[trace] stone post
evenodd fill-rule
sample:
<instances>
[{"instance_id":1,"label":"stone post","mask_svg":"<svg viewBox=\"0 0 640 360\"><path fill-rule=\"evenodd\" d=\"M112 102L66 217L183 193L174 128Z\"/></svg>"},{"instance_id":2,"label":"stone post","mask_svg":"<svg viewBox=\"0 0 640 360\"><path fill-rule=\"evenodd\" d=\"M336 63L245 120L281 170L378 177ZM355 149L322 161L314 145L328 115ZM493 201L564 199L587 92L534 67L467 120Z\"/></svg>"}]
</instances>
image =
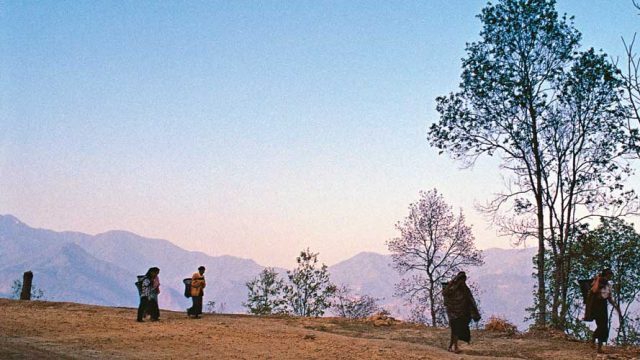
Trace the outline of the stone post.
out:
<instances>
[{"instance_id":1,"label":"stone post","mask_svg":"<svg viewBox=\"0 0 640 360\"><path fill-rule=\"evenodd\" d=\"M31 298L31 290L33 277L33 273L30 271L26 271L23 276L22 289L20 297L20 300L30 300Z\"/></svg>"}]
</instances>

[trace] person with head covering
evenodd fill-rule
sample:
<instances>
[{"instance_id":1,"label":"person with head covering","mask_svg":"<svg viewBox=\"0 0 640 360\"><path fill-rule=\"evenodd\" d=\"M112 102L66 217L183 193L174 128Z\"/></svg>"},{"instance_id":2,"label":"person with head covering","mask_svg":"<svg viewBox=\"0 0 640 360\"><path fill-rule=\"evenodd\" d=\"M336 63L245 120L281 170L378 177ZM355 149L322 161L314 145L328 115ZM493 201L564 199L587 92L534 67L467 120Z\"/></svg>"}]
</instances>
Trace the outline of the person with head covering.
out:
<instances>
[{"instance_id":1,"label":"person with head covering","mask_svg":"<svg viewBox=\"0 0 640 360\"><path fill-rule=\"evenodd\" d=\"M148 311L150 315L152 321L158 321L160 314L158 300L158 296L160 292L160 285L159 274L160 270L158 267L154 267L149 270L153 271L155 275L152 280L151 289L149 297L149 307Z\"/></svg>"},{"instance_id":2,"label":"person with head covering","mask_svg":"<svg viewBox=\"0 0 640 360\"><path fill-rule=\"evenodd\" d=\"M470 289L466 284L466 273L461 271L446 285L443 291L444 303L449 321L449 325L451 330L451 336L448 351L458 353L459 351L458 344L458 340L462 340L469 343L471 338L469 326L472 319L477 322L481 319L477 306Z\"/></svg>"},{"instance_id":3,"label":"person with head covering","mask_svg":"<svg viewBox=\"0 0 640 360\"><path fill-rule=\"evenodd\" d=\"M619 311L618 307L611 295L612 291L611 282L613 275L612 269L606 268L598 275L593 279L591 287L587 296L587 302L585 318L589 320L593 319L596 323L596 329L593 334L591 340L592 344L597 343L597 352L602 353L602 345L607 342L609 335L608 302Z\"/></svg>"},{"instance_id":4,"label":"person with head covering","mask_svg":"<svg viewBox=\"0 0 640 360\"><path fill-rule=\"evenodd\" d=\"M192 307L186 310L189 317L199 318L202 313L202 305L204 293L204 289L206 286L206 282L204 276L205 270L205 266L200 266L197 273L196 271L192 276L191 289Z\"/></svg>"},{"instance_id":5,"label":"person with head covering","mask_svg":"<svg viewBox=\"0 0 640 360\"><path fill-rule=\"evenodd\" d=\"M153 290L152 289L154 279L157 274L154 269L155 268L150 268L142 279L140 283L140 303L138 308L137 319L138 322L143 322L143 319L146 313L151 310L150 298L152 295Z\"/></svg>"}]
</instances>

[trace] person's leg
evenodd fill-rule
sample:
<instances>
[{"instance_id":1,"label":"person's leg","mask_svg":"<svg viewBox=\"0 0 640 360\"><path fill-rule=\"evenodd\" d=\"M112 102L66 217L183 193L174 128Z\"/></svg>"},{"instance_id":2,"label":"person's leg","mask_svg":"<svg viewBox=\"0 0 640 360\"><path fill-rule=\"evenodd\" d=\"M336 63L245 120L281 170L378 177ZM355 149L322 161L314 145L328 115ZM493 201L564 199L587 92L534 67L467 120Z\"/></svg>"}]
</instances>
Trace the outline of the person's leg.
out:
<instances>
[{"instance_id":1,"label":"person's leg","mask_svg":"<svg viewBox=\"0 0 640 360\"><path fill-rule=\"evenodd\" d=\"M609 337L608 318L608 310L605 302L604 305L599 308L596 316L594 316L596 324L596 329L594 332L593 336L597 343L597 352L601 354L603 344L607 342Z\"/></svg>"},{"instance_id":2,"label":"person's leg","mask_svg":"<svg viewBox=\"0 0 640 360\"><path fill-rule=\"evenodd\" d=\"M193 297L191 297L192 302L192 306L191 307L187 309L187 314L190 318L193 315L196 307L196 297L191 296Z\"/></svg>"},{"instance_id":3,"label":"person's leg","mask_svg":"<svg viewBox=\"0 0 640 360\"><path fill-rule=\"evenodd\" d=\"M156 320L158 320L160 316L159 304L157 299L156 298L155 309L155 316Z\"/></svg>"},{"instance_id":4,"label":"person's leg","mask_svg":"<svg viewBox=\"0 0 640 360\"><path fill-rule=\"evenodd\" d=\"M150 302L150 311L151 320L153 321L157 321L159 318L159 311L157 299L151 299Z\"/></svg>"},{"instance_id":5,"label":"person's leg","mask_svg":"<svg viewBox=\"0 0 640 360\"><path fill-rule=\"evenodd\" d=\"M148 298L146 297L141 297L140 299L140 303L138 308L137 319L138 322L143 322L143 318L145 314L148 307Z\"/></svg>"},{"instance_id":6,"label":"person's leg","mask_svg":"<svg viewBox=\"0 0 640 360\"><path fill-rule=\"evenodd\" d=\"M454 320L450 320L451 336L450 340L450 344L448 350L452 352L459 352L458 345L458 333L460 325L460 319L452 319Z\"/></svg>"},{"instance_id":7,"label":"person's leg","mask_svg":"<svg viewBox=\"0 0 640 360\"><path fill-rule=\"evenodd\" d=\"M453 346L456 339L454 332L452 327L449 328L451 328L450 341L448 348L448 351L453 351Z\"/></svg>"},{"instance_id":8,"label":"person's leg","mask_svg":"<svg viewBox=\"0 0 640 360\"><path fill-rule=\"evenodd\" d=\"M602 344L601 339L602 335L601 334L603 331L602 326L602 321L600 317L596 317L595 320L596 324L596 328L593 334L593 342L594 342L597 349L597 352L600 353L601 351Z\"/></svg>"}]
</instances>

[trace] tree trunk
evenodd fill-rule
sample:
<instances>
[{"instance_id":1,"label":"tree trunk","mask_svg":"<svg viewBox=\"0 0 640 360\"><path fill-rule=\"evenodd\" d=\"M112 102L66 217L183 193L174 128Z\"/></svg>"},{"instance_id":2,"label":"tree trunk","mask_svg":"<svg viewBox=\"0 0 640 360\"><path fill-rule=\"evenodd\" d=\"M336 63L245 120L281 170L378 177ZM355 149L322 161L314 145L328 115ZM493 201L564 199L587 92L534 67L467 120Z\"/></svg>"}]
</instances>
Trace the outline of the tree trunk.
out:
<instances>
[{"instance_id":1,"label":"tree trunk","mask_svg":"<svg viewBox=\"0 0 640 360\"><path fill-rule=\"evenodd\" d=\"M436 328L436 317L437 317L436 313L436 309L434 295L434 287L432 282L430 285L429 293L430 303L431 318L432 320L432 326Z\"/></svg>"},{"instance_id":2,"label":"tree trunk","mask_svg":"<svg viewBox=\"0 0 640 360\"><path fill-rule=\"evenodd\" d=\"M538 248L537 269L538 287L537 291L538 303L538 317L536 321L536 324L543 327L546 326L546 306L545 276L544 271L545 271L544 256L545 249L544 240L544 236L541 222L542 215L540 213L538 216L539 225L538 234Z\"/></svg>"},{"instance_id":3,"label":"tree trunk","mask_svg":"<svg viewBox=\"0 0 640 360\"><path fill-rule=\"evenodd\" d=\"M31 290L32 286L33 274L31 271L28 271L23 274L22 290L21 291L20 300L31 300Z\"/></svg>"},{"instance_id":4,"label":"tree trunk","mask_svg":"<svg viewBox=\"0 0 640 360\"><path fill-rule=\"evenodd\" d=\"M537 268L538 287L537 291L538 303L538 317L536 321L537 325L542 327L546 326L546 313L547 305L546 300L545 277L545 261L544 216L542 184L542 160L540 155L539 144L537 134L537 114L535 109L531 103L529 105L529 112L532 123L531 127L532 133L532 148L535 164L535 185L534 192L536 201L538 249Z\"/></svg>"},{"instance_id":5,"label":"tree trunk","mask_svg":"<svg viewBox=\"0 0 640 360\"><path fill-rule=\"evenodd\" d=\"M569 306L568 300L569 278L572 266L571 261L571 256L563 249L561 253L562 255L562 263L563 265L561 275L562 282L561 285L561 298L560 319L560 323L558 329L564 331L567 325L567 317Z\"/></svg>"},{"instance_id":6,"label":"tree trunk","mask_svg":"<svg viewBox=\"0 0 640 360\"><path fill-rule=\"evenodd\" d=\"M553 282L550 288L552 294L551 315L550 313L551 321L551 325L558 330L561 320L559 316L560 310L560 299L562 279L561 280L562 272L562 261L560 256L556 255L556 258L553 263L554 263Z\"/></svg>"}]
</instances>

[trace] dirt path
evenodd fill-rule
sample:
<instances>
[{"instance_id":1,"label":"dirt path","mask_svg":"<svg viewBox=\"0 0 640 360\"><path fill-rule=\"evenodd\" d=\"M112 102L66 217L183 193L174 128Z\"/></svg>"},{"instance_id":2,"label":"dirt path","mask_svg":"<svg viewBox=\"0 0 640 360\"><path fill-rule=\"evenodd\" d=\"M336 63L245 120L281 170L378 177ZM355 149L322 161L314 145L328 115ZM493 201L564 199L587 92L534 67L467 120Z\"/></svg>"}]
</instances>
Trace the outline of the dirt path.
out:
<instances>
[{"instance_id":1,"label":"dirt path","mask_svg":"<svg viewBox=\"0 0 640 360\"><path fill-rule=\"evenodd\" d=\"M160 322L135 323L135 309L113 308L66 303L44 302L23 302L0 299L0 359L172 359L182 358L199 359L485 359L498 357L502 359L584 359L595 358L587 345L562 340L510 339L474 331L474 344L463 347L463 354L454 355L444 351L448 335L447 329L427 329L423 327L405 324L388 327L375 327L369 323L336 319L265 318L240 315L206 315L201 319L188 319L185 314L163 311Z\"/></svg>"}]
</instances>

